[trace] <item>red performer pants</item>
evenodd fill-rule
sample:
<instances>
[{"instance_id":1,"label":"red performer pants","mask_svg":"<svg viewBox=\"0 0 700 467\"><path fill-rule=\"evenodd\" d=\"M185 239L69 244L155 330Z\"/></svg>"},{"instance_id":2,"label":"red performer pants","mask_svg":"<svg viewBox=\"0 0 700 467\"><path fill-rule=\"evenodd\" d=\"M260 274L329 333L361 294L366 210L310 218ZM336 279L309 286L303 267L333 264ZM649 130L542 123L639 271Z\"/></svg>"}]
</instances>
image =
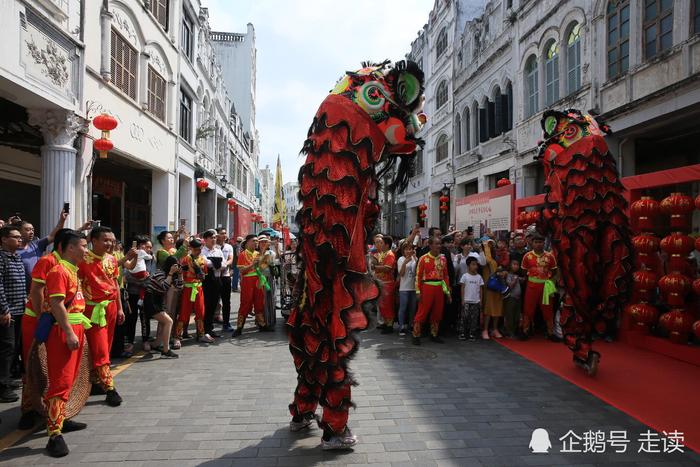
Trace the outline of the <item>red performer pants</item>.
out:
<instances>
[{"instance_id":1,"label":"red performer pants","mask_svg":"<svg viewBox=\"0 0 700 467\"><path fill-rule=\"evenodd\" d=\"M256 323L260 326L265 326L264 311L264 293L263 289L258 287L259 281L257 276L244 276L241 280L240 306L237 321L237 328L243 328L247 317L251 310L254 310Z\"/></svg>"},{"instance_id":2,"label":"red performer pants","mask_svg":"<svg viewBox=\"0 0 700 467\"><path fill-rule=\"evenodd\" d=\"M72 328L78 338L79 344L78 349L72 351L67 348L65 332L57 325L53 326L46 343L48 386L45 396L45 401L47 408L47 429L49 436L60 434L65 416L65 405L68 399L79 370L85 332L82 324L73 324Z\"/></svg>"},{"instance_id":3,"label":"red performer pants","mask_svg":"<svg viewBox=\"0 0 700 467\"><path fill-rule=\"evenodd\" d=\"M382 289L379 304L379 311L383 319L385 326L392 327L395 317L395 282L382 282Z\"/></svg>"},{"instance_id":4,"label":"red performer pants","mask_svg":"<svg viewBox=\"0 0 700 467\"><path fill-rule=\"evenodd\" d=\"M111 300L105 310L106 327L95 323L85 333L89 345L89 349L92 360L92 366L95 371L98 379L104 390L112 390L114 386L110 368L110 351L114 335L117 318L117 310L118 308L116 300ZM85 315L91 318L96 305L86 305Z\"/></svg>"},{"instance_id":5,"label":"red performer pants","mask_svg":"<svg viewBox=\"0 0 700 467\"><path fill-rule=\"evenodd\" d=\"M204 325L203 321L205 312L204 296L201 284L192 287L187 283L181 295L180 310L176 332L176 336L179 340L182 336L184 328L188 326L192 311L194 310L197 336L201 338L204 334ZM192 298L192 293L197 293L193 301Z\"/></svg>"},{"instance_id":6,"label":"red performer pants","mask_svg":"<svg viewBox=\"0 0 700 467\"><path fill-rule=\"evenodd\" d=\"M24 365L25 372L22 379L24 379L28 373L29 354L34 340L34 335L38 320L37 317L30 316L26 313L22 317L21 327L22 337L22 361ZM24 383L22 389L21 408L22 414L32 410L30 393L28 393L29 389L28 385ZM26 379L23 381L26 383Z\"/></svg>"},{"instance_id":7,"label":"red performer pants","mask_svg":"<svg viewBox=\"0 0 700 467\"><path fill-rule=\"evenodd\" d=\"M418 305L418 309L414 319L413 337L420 337L422 325L427 319L430 313L431 335L438 336L439 325L443 315L445 296L441 285L435 285L423 284Z\"/></svg>"},{"instance_id":8,"label":"red performer pants","mask_svg":"<svg viewBox=\"0 0 700 467\"><path fill-rule=\"evenodd\" d=\"M522 319L523 317L523 332L529 333L534 322L535 314L538 306L542 312L543 318L546 324L548 334L551 334L553 330L553 309L551 304L546 305L542 303L544 287L544 283L536 283L528 280L524 298Z\"/></svg>"}]
</instances>

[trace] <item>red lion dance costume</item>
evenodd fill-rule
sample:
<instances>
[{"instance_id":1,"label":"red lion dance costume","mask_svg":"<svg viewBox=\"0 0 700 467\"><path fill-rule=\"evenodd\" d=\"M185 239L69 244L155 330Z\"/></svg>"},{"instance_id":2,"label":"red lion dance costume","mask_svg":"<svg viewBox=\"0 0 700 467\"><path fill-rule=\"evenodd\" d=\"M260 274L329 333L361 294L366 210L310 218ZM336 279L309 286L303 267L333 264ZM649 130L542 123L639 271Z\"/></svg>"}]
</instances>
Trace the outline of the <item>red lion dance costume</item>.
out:
<instances>
[{"instance_id":1,"label":"red lion dance costume","mask_svg":"<svg viewBox=\"0 0 700 467\"><path fill-rule=\"evenodd\" d=\"M572 350L574 363L593 377L597 370L600 354L592 349L592 334L594 330L601 333L615 325L615 321L628 296L632 266L629 223L625 210L627 204L623 194L625 189L619 179L615 161L604 140L604 133L611 133L609 128L577 110L570 109L564 112L548 111L544 113L542 121L544 137L538 158L544 163L546 209L542 213L541 230L552 238L552 249L556 256L565 292L560 313L565 344Z\"/></svg>"},{"instance_id":2,"label":"red lion dance costume","mask_svg":"<svg viewBox=\"0 0 700 467\"><path fill-rule=\"evenodd\" d=\"M380 291L378 283L369 275L366 260L368 238L374 229L380 208L377 200L378 180L400 160L395 180L387 189L401 191L408 183L417 146L423 142L413 136L421 127L426 118L421 112L423 100L423 73L415 63L408 61L397 62L392 68L388 61L379 64L365 64L358 72L347 72L319 107L302 150L308 156L299 173L301 208L296 217L300 227L299 256L302 263L296 291L296 302L288 319L290 349L298 375L298 381L290 411L293 417L290 427L295 432L309 426L319 403L324 409L318 425L324 430L322 445L323 449L347 449L357 442L347 427L348 412L351 405L351 387L355 382L347 366L359 346L358 331L367 329L369 312L375 310Z\"/></svg>"}]
</instances>

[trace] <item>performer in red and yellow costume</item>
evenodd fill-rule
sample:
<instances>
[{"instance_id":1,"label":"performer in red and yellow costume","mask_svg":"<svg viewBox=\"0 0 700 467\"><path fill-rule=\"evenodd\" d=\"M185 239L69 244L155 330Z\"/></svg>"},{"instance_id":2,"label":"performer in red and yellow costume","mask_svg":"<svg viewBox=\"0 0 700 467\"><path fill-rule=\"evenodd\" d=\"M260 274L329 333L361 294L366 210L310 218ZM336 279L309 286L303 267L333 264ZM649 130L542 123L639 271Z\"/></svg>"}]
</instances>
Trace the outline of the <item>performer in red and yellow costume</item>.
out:
<instances>
[{"instance_id":1,"label":"performer in red and yellow costume","mask_svg":"<svg viewBox=\"0 0 700 467\"><path fill-rule=\"evenodd\" d=\"M260 331L268 331L264 316L265 285L262 283L263 277L259 270L259 267L261 259L258 251L255 250L256 235L247 235L244 242L244 248L238 257L237 266L240 272L241 281L240 288L240 304L237 321L237 326L233 333L232 337L237 337L241 335L247 317L250 312L254 310L255 318L257 324Z\"/></svg>"},{"instance_id":2,"label":"performer in red and yellow costume","mask_svg":"<svg viewBox=\"0 0 700 467\"><path fill-rule=\"evenodd\" d=\"M50 305L49 310L56 322L50 329L46 343L46 358L48 378L48 387L44 396L47 412L47 429L49 437L47 452L53 457L61 457L67 455L69 451L61 433L69 431L67 420L64 425L66 403L69 399L70 393L77 376L81 358L85 329L90 329L91 322L84 314L85 302L77 272L77 266L85 257L87 242L83 235L76 232L70 232L65 234L61 243L62 258L57 265L53 267L46 277L46 289ZM70 431L86 428L86 424L71 422Z\"/></svg>"},{"instance_id":3,"label":"performer in red and yellow costume","mask_svg":"<svg viewBox=\"0 0 700 467\"><path fill-rule=\"evenodd\" d=\"M552 251L556 256L565 294L563 298L560 317L565 343L572 350L575 364L592 376L597 372L600 354L592 349L592 334L594 330L612 329L628 297L630 289L633 262L628 218L626 214L627 203L614 158L608 149L603 135L611 132L608 126L592 117L574 109L563 111L545 111L541 122L544 134L538 158L543 161L545 180L545 207L539 227L552 238Z\"/></svg>"},{"instance_id":4,"label":"performer in red and yellow costume","mask_svg":"<svg viewBox=\"0 0 700 467\"><path fill-rule=\"evenodd\" d=\"M123 400L116 390L110 368L110 353L116 324L124 322L124 315L119 294L119 267L116 258L108 252L112 249L116 239L111 229L105 226L92 228L90 235L90 240L92 247L85 256L84 261L80 263L78 272L86 302L85 314L89 317L93 326L86 332L93 368L100 386L106 393L106 402L111 406L119 406Z\"/></svg>"},{"instance_id":5,"label":"performer in red and yellow costume","mask_svg":"<svg viewBox=\"0 0 700 467\"><path fill-rule=\"evenodd\" d=\"M396 259L395 254L391 251L390 246L382 235L377 235L375 238L375 247L377 251L372 254L375 263L373 268L375 276L380 282L382 286L379 304L379 312L383 322L379 327L384 335L393 332L393 325L395 317L395 296L396 292L395 285L396 284L395 277ZM391 241L388 237L386 240Z\"/></svg>"},{"instance_id":6,"label":"performer in red and yellow costume","mask_svg":"<svg viewBox=\"0 0 700 467\"><path fill-rule=\"evenodd\" d=\"M196 238L189 241L190 253L180 261L183 277L184 287L181 296L180 309L176 331L176 337L179 341L182 337L184 329L188 326L192 310L195 314L195 320L197 339L201 338L205 335L204 322L204 313L205 309L202 282L208 271L205 257L201 255L202 242Z\"/></svg>"},{"instance_id":7,"label":"performer in red and yellow costume","mask_svg":"<svg viewBox=\"0 0 700 467\"><path fill-rule=\"evenodd\" d=\"M349 361L358 348L358 331L368 327L368 316L379 296L379 287L369 272L366 259L369 236L374 229L379 211L377 195L378 181L400 160L394 183L385 188L399 193L405 188L411 175L417 145L423 142L414 137L426 118L420 113L423 102L423 73L415 63L401 61L392 66L388 61L378 64L363 64L364 68L355 72L347 72L319 107L302 150L308 156L299 173L301 208L296 217L300 230L298 254L301 268L294 296L299 297L288 318L290 348L298 376L294 399L290 406L292 432L309 427L319 402L324 410L319 424L323 428L322 449L349 449L357 442L347 426L348 411L352 404L350 387L356 383L348 369Z\"/></svg>"},{"instance_id":8,"label":"performer in red and yellow costume","mask_svg":"<svg viewBox=\"0 0 700 467\"><path fill-rule=\"evenodd\" d=\"M29 354L33 343L38 318L42 312L47 312L50 304L46 290L46 278L51 269L58 264L61 259L60 253L61 249L60 245L66 233L72 229L61 229L54 235L53 249L52 253L41 257L36 264L31 273L32 278L29 297L25 306L21 329L22 335L22 359L25 369L24 379L28 373ZM29 388L25 379L22 389L21 409L22 413L17 427L22 430L31 429L34 425L34 419L38 412L32 407L31 398L28 392Z\"/></svg>"},{"instance_id":9,"label":"performer in red and yellow costume","mask_svg":"<svg viewBox=\"0 0 700 467\"><path fill-rule=\"evenodd\" d=\"M550 296L556 292L555 273L557 268L556 257L550 252L544 251L544 239L540 234L535 234L532 239L533 250L526 253L523 257L521 267L527 274L527 284L524 296L522 319L522 331L527 336L531 331L537 309L540 309L547 328L548 337L553 337L553 307L550 301Z\"/></svg>"},{"instance_id":10,"label":"performer in red and yellow costume","mask_svg":"<svg viewBox=\"0 0 700 467\"><path fill-rule=\"evenodd\" d=\"M429 239L429 252L420 258L416 267L416 292L418 307L414 320L413 337L413 344L420 345L420 339L422 331L422 326L428 319L430 314L431 332L431 341L438 343L443 342L438 335L439 327L443 315L445 300L449 303L451 299L451 292L446 257L440 253L442 244L439 237L434 236Z\"/></svg>"}]
</instances>

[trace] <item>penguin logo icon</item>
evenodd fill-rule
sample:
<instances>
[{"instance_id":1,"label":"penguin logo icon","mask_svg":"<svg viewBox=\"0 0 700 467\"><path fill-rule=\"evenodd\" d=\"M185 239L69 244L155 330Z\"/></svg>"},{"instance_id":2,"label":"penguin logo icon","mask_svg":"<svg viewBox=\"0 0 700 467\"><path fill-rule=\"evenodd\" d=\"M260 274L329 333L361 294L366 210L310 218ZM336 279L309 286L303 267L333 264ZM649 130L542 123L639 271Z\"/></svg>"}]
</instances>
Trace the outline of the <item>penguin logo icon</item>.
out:
<instances>
[{"instance_id":1,"label":"penguin logo icon","mask_svg":"<svg viewBox=\"0 0 700 467\"><path fill-rule=\"evenodd\" d=\"M553 448L552 447L547 430L542 428L538 428L533 431L531 439L529 446L533 453L543 453L547 454L549 449Z\"/></svg>"}]
</instances>

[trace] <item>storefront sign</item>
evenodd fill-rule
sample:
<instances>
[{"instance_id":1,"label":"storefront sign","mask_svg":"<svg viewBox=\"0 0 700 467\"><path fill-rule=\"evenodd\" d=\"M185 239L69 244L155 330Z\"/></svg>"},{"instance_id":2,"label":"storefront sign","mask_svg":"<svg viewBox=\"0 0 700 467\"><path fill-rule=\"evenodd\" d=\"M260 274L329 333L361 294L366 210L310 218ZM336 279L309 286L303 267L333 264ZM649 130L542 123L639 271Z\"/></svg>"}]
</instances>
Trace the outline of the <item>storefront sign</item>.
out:
<instances>
[{"instance_id":1,"label":"storefront sign","mask_svg":"<svg viewBox=\"0 0 700 467\"><path fill-rule=\"evenodd\" d=\"M456 219L457 229L462 230L473 227L475 234L480 234L489 229L493 231L507 231L512 229L513 209L513 201L515 194L515 185L509 185L485 192L461 198L456 200Z\"/></svg>"}]
</instances>

